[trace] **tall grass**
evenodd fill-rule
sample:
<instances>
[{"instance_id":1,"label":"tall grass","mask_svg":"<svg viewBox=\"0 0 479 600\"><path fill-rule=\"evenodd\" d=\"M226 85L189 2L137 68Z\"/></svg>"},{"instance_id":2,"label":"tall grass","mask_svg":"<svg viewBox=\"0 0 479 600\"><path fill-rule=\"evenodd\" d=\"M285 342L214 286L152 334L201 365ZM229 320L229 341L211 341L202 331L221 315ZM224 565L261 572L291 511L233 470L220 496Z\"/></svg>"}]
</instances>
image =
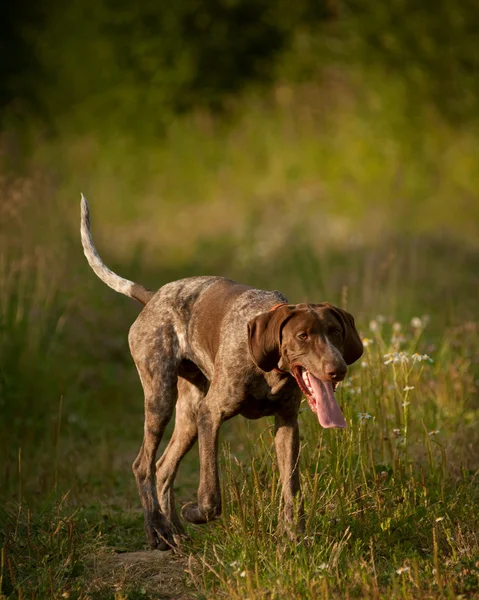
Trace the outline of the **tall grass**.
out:
<instances>
[{"instance_id":1,"label":"tall grass","mask_svg":"<svg viewBox=\"0 0 479 600\"><path fill-rule=\"evenodd\" d=\"M232 447L225 454L226 478L223 487L226 513L223 522L194 541L198 559L193 575L198 589L208 597L249 598L440 598L471 597L479 590L479 541L477 537L478 453L467 441L477 437L478 406L471 403L476 387L463 371L458 389L458 371L467 359L464 355L452 357L448 349L455 336L426 354L429 345L423 319L414 318L414 327L373 321L364 359L342 385L339 398L348 423L347 431L321 431L307 407L301 415L302 446L302 481L307 513L305 537L292 544L278 528L277 517L280 500L279 475L274 465L272 428L252 427L248 436L251 458L239 462ZM477 329L467 336L466 346L477 344Z\"/></svg>"}]
</instances>

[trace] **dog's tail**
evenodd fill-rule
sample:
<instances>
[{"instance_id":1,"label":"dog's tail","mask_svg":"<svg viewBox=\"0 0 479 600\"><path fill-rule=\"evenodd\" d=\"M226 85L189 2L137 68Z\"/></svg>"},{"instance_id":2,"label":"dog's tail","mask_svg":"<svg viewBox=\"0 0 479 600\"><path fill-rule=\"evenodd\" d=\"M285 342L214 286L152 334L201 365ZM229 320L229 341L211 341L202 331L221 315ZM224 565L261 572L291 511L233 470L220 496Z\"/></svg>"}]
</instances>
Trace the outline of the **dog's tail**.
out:
<instances>
[{"instance_id":1,"label":"dog's tail","mask_svg":"<svg viewBox=\"0 0 479 600\"><path fill-rule=\"evenodd\" d=\"M117 275L106 266L100 257L94 245L91 234L89 209L88 204L82 193L81 198L81 239L84 252L89 264L97 276L107 285L115 291L135 299L144 305L150 301L154 294L154 292L138 284L123 278Z\"/></svg>"}]
</instances>

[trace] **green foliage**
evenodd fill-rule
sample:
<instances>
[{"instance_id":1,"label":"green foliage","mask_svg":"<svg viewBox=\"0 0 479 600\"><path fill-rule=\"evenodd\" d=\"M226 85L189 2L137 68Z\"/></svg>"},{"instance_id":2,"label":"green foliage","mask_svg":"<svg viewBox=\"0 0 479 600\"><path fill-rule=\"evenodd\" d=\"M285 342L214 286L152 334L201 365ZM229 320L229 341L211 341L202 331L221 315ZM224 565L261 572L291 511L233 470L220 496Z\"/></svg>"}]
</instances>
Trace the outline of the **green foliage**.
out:
<instances>
[{"instance_id":1,"label":"green foliage","mask_svg":"<svg viewBox=\"0 0 479 600\"><path fill-rule=\"evenodd\" d=\"M375 86L388 79L403 102L410 121L420 124L424 106L432 107L454 122L477 121L479 90L476 74L479 64L476 35L479 24L479 11L474 0L457 5L446 0L417 3L410 0L395 0L389 3L368 3L363 0L345 0L341 3L268 1L264 0L184 0L173 5L149 1L134 5L125 1L94 0L62 2L50 0L41 10L27 2L24 11L13 11L4 27L13 48L0 63L6 74L3 93L5 105L14 100L10 113L25 118L34 112L55 131L101 131L103 135L112 135L120 129L142 141L162 133L174 114L205 106L215 109L232 105L237 92L277 81L316 81L332 70L355 74L360 85ZM12 53L22 69L20 73L9 66Z\"/></svg>"},{"instance_id":2,"label":"green foliage","mask_svg":"<svg viewBox=\"0 0 479 600\"><path fill-rule=\"evenodd\" d=\"M33 36L43 74L37 81L39 99L50 123L65 126L71 121L85 131L101 121L103 130L114 131L119 125L144 137L152 132L158 133L173 113L197 106L219 107L223 101L252 81L271 82L277 57L288 42L294 27L303 15L302 4L292 6L282 0L273 3L263 0L211 0L204 2L190 0L171 5L154 2L145 2L135 5L125 1L113 2L104 0L66 3L51 2L45 13L45 29Z\"/></svg>"},{"instance_id":3,"label":"green foliage","mask_svg":"<svg viewBox=\"0 0 479 600\"><path fill-rule=\"evenodd\" d=\"M360 0L345 0L344 5L345 11L343 29L350 37L350 50L359 66L376 70L378 77L402 80L403 84L401 92L408 101L409 106L408 117L414 119L417 115L417 104L425 100L435 106L445 115L455 120L477 120L479 92L479 87L476 75L479 67L479 51L476 41L476 33L479 26L479 10L475 0L468 0L459 5L447 0L419 2L412 0L395 0L391 2L370 4Z\"/></svg>"},{"instance_id":4,"label":"green foliage","mask_svg":"<svg viewBox=\"0 0 479 600\"><path fill-rule=\"evenodd\" d=\"M81 590L85 563L93 552L97 552L100 546L98 534L72 511L66 510L62 501L49 503L33 512L22 505L21 500L17 511L0 510L0 544L2 551L0 574L0 598L31 597L48 597L53 598L68 597L73 592L76 597Z\"/></svg>"}]
</instances>

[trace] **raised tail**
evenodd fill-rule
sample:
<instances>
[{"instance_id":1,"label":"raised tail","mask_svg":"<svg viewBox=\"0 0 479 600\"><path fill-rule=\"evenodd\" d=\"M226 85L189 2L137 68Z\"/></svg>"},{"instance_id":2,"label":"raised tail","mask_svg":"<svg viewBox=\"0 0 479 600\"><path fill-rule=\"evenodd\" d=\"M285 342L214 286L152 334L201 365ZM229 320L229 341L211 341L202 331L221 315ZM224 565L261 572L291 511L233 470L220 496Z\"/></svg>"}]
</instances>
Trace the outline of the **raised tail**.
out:
<instances>
[{"instance_id":1,"label":"raised tail","mask_svg":"<svg viewBox=\"0 0 479 600\"><path fill-rule=\"evenodd\" d=\"M84 253L90 266L98 277L107 285L115 291L135 299L144 305L150 301L154 294L154 292L138 284L119 276L112 271L104 264L95 247L92 239L90 227L90 217L88 204L82 193L81 198L81 237Z\"/></svg>"}]
</instances>

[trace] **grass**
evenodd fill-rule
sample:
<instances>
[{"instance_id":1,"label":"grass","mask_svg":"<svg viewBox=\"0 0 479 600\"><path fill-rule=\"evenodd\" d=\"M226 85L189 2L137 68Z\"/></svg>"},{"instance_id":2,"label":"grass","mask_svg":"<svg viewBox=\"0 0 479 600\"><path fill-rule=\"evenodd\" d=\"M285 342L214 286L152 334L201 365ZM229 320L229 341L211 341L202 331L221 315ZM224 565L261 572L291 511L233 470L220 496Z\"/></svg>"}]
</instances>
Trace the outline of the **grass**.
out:
<instances>
[{"instance_id":1,"label":"grass","mask_svg":"<svg viewBox=\"0 0 479 600\"><path fill-rule=\"evenodd\" d=\"M203 114L172 123L165 141L142 149L120 134L117 139L36 140L27 161L4 142L9 161L0 180L2 229L0 235L0 597L96 599L183 598L473 598L479 595L478 499L479 491L478 319L477 173L472 160L478 148L474 131L453 129L425 110L421 130L406 123L394 84L362 94L350 83L338 80L329 100L315 88L278 87L269 99L247 98L235 124L219 123ZM332 301L352 311L367 345L364 359L352 368L338 395L349 423L346 432L322 430L308 409L301 413L302 481L307 512L306 539L294 545L277 529L280 495L270 422L236 419L224 426L222 459L224 514L219 522L189 529L192 538L174 555L145 552L142 516L131 470L142 436L142 393L126 342L127 329L138 312L137 306L100 285L83 260L77 234L80 190L90 199L95 240L109 267L154 288L172 279L195 274L222 274L262 288L281 289L293 300ZM195 449L185 460L178 477L176 495L180 502L194 499L198 467Z\"/></svg>"},{"instance_id":2,"label":"grass","mask_svg":"<svg viewBox=\"0 0 479 600\"><path fill-rule=\"evenodd\" d=\"M274 466L271 428L250 434L251 457L244 462L236 461L232 452L226 452L226 518L196 547L203 550L197 584L200 589L209 589L212 597L247 598L441 598L476 597L479 581L478 518L474 511L479 495L477 456L470 453L469 436L475 437L478 409L462 404L451 390L457 385L457 364L463 362L442 345L435 350L432 364L422 351L428 344L421 327L413 329L395 323L391 342L391 326L383 326L368 340L367 353L360 367L344 382L339 396L348 422L347 432L319 431L316 421L307 409L302 413L302 480L308 515L305 540L293 545L277 531L276 513L281 500L277 472ZM473 391L461 389L463 401ZM477 344L477 330L468 343Z\"/></svg>"}]
</instances>

